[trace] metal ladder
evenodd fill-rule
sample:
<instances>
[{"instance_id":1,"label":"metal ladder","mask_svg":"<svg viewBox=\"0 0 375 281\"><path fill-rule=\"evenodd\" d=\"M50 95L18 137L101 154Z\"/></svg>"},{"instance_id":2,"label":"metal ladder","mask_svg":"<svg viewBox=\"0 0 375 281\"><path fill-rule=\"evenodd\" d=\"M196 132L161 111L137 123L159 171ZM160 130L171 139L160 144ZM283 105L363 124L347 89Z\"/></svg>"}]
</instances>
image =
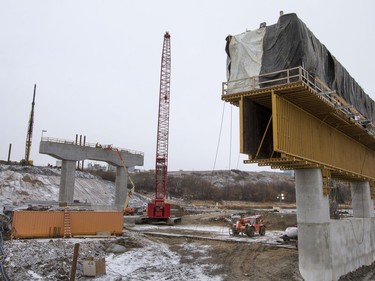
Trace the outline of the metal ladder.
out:
<instances>
[{"instance_id":1,"label":"metal ladder","mask_svg":"<svg viewBox=\"0 0 375 281\"><path fill-rule=\"evenodd\" d=\"M65 207L64 212L64 234L63 238L72 238L71 229L71 222L70 217L70 213Z\"/></svg>"}]
</instances>

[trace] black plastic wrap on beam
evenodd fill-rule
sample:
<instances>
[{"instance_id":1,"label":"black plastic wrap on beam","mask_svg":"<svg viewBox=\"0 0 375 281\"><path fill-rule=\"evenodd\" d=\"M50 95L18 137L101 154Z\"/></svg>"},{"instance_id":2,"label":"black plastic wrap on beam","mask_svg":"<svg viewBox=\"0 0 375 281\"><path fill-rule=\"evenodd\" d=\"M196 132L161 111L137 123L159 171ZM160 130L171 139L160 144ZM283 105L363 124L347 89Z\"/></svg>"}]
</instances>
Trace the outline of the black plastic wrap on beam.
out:
<instances>
[{"instance_id":1,"label":"black plastic wrap on beam","mask_svg":"<svg viewBox=\"0 0 375 281\"><path fill-rule=\"evenodd\" d=\"M312 76L317 77L325 83L330 89L335 91L350 104L356 108L361 114L371 121L375 122L375 103L363 90L347 71L297 16L295 13L280 16L277 24L267 26L263 41L263 51L260 70L260 75L291 68L301 66L309 72ZM271 80L277 78L278 73L273 76L269 75L265 77L261 77L260 81ZM230 58L228 46L232 37L228 36L226 50ZM231 67L237 67L229 64L229 72Z\"/></svg>"}]
</instances>

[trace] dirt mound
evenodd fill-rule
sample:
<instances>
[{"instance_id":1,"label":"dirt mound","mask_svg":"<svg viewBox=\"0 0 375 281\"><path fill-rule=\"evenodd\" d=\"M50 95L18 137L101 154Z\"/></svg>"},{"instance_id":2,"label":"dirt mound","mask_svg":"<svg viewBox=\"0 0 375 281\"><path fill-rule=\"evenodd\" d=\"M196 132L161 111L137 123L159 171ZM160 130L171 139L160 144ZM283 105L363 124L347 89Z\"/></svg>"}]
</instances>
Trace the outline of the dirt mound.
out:
<instances>
[{"instance_id":1,"label":"dirt mound","mask_svg":"<svg viewBox=\"0 0 375 281\"><path fill-rule=\"evenodd\" d=\"M213 254L216 258L216 262L224 264L223 271L231 273L227 276L232 276L234 280L287 280L303 280L298 271L298 252L295 250L291 250L259 244L247 245L232 245L220 244L214 246Z\"/></svg>"},{"instance_id":2,"label":"dirt mound","mask_svg":"<svg viewBox=\"0 0 375 281\"><path fill-rule=\"evenodd\" d=\"M288 227L295 226L297 225L297 217L295 213L290 213L274 212L262 212L263 218L264 216L264 221L267 227L267 229L274 230L284 230Z\"/></svg>"},{"instance_id":3,"label":"dirt mound","mask_svg":"<svg viewBox=\"0 0 375 281\"><path fill-rule=\"evenodd\" d=\"M213 241L202 241L185 239L186 243L196 244L209 245L209 254L204 263L218 264L223 265L215 269L212 273L213 276L218 275L222 275L227 276L225 280L260 280L277 281L282 280L299 281L303 280L298 269L298 253L296 249L287 249L261 244L251 244L233 243ZM183 238L168 238L170 244L173 250L183 255L179 246Z\"/></svg>"}]
</instances>

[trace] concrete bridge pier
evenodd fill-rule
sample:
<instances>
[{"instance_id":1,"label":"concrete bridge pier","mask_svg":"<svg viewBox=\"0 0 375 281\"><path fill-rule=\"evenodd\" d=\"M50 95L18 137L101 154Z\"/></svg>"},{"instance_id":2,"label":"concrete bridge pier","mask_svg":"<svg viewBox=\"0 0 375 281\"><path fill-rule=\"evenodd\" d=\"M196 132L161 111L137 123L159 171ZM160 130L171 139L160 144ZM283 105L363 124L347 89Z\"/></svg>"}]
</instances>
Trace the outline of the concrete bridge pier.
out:
<instances>
[{"instance_id":1,"label":"concrete bridge pier","mask_svg":"<svg viewBox=\"0 0 375 281\"><path fill-rule=\"evenodd\" d=\"M374 216L374 205L372 200L371 199L369 182L352 182L351 185L352 206L353 212L353 217L358 218L370 218Z\"/></svg>"},{"instance_id":2,"label":"concrete bridge pier","mask_svg":"<svg viewBox=\"0 0 375 281\"><path fill-rule=\"evenodd\" d=\"M115 185L116 189L115 194L115 202L114 200L115 208L119 211L123 210L123 205L126 199L127 185L128 178L125 170L123 166L118 166L120 167L116 167L116 176Z\"/></svg>"},{"instance_id":3,"label":"concrete bridge pier","mask_svg":"<svg viewBox=\"0 0 375 281\"><path fill-rule=\"evenodd\" d=\"M306 281L315 280L332 280L332 267L331 256L330 235L329 220L330 222L329 209L329 203L328 196L324 196L322 187L323 181L321 169L301 169L295 171L296 196L297 210L298 234L299 268L301 274Z\"/></svg>"},{"instance_id":4,"label":"concrete bridge pier","mask_svg":"<svg viewBox=\"0 0 375 281\"><path fill-rule=\"evenodd\" d=\"M329 210L329 197L323 195L323 179L321 169L301 169L295 171L298 235L299 269L302 276L306 281L337 281L341 276L357 269L364 265L370 265L375 259L375 219L373 213L373 202L371 199L369 182L355 182L351 183L353 218L348 218L337 220L330 219Z\"/></svg>"},{"instance_id":5,"label":"concrete bridge pier","mask_svg":"<svg viewBox=\"0 0 375 281\"><path fill-rule=\"evenodd\" d=\"M116 167L116 179L115 184L116 188L115 201L113 207L117 210L122 210L126 198L127 184L128 176L124 168L124 164L128 168L143 165L144 153L116 148L114 148L110 145L104 146L85 143L85 146L77 145L76 142L66 140L45 138L41 140L39 150L40 153L49 155L52 157L62 160L59 202L73 203L74 195L76 161L81 161L87 159L98 161L102 161Z\"/></svg>"},{"instance_id":6,"label":"concrete bridge pier","mask_svg":"<svg viewBox=\"0 0 375 281\"><path fill-rule=\"evenodd\" d=\"M76 161L72 160L62 160L61 173L60 187L59 198L59 202L62 202L73 203L74 193L75 179Z\"/></svg>"}]
</instances>

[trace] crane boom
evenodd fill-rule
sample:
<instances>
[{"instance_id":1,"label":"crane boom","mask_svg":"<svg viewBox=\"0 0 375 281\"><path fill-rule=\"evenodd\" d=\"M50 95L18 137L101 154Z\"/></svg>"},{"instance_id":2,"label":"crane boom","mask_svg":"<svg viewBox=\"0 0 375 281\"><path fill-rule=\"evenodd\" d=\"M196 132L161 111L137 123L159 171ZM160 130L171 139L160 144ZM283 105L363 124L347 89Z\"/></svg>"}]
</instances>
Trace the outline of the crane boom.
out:
<instances>
[{"instance_id":1,"label":"crane boom","mask_svg":"<svg viewBox=\"0 0 375 281\"><path fill-rule=\"evenodd\" d=\"M25 156L24 161L21 161L21 163L28 165L31 163L30 158L29 160L30 155L32 140L33 129L34 119L34 112L35 100L36 88L36 84L34 84L34 88L32 105L30 115L28 126L26 141L25 150Z\"/></svg>"},{"instance_id":2,"label":"crane boom","mask_svg":"<svg viewBox=\"0 0 375 281\"><path fill-rule=\"evenodd\" d=\"M164 36L163 50L161 62L160 84L159 97L158 127L157 132L156 164L155 169L156 173L155 178L155 195L157 199L165 198L168 172L168 150L169 128L169 118L170 96L170 86L171 64L170 35L167 31Z\"/></svg>"},{"instance_id":3,"label":"crane boom","mask_svg":"<svg viewBox=\"0 0 375 281\"><path fill-rule=\"evenodd\" d=\"M148 206L148 217L158 219L168 219L170 216L170 205L165 203L165 198L167 189L168 167L168 150L169 128L170 89L171 59L170 34L167 31L164 35L164 39L161 62L160 80L159 99L158 121L157 136L156 159L155 168L155 198Z\"/></svg>"}]
</instances>

